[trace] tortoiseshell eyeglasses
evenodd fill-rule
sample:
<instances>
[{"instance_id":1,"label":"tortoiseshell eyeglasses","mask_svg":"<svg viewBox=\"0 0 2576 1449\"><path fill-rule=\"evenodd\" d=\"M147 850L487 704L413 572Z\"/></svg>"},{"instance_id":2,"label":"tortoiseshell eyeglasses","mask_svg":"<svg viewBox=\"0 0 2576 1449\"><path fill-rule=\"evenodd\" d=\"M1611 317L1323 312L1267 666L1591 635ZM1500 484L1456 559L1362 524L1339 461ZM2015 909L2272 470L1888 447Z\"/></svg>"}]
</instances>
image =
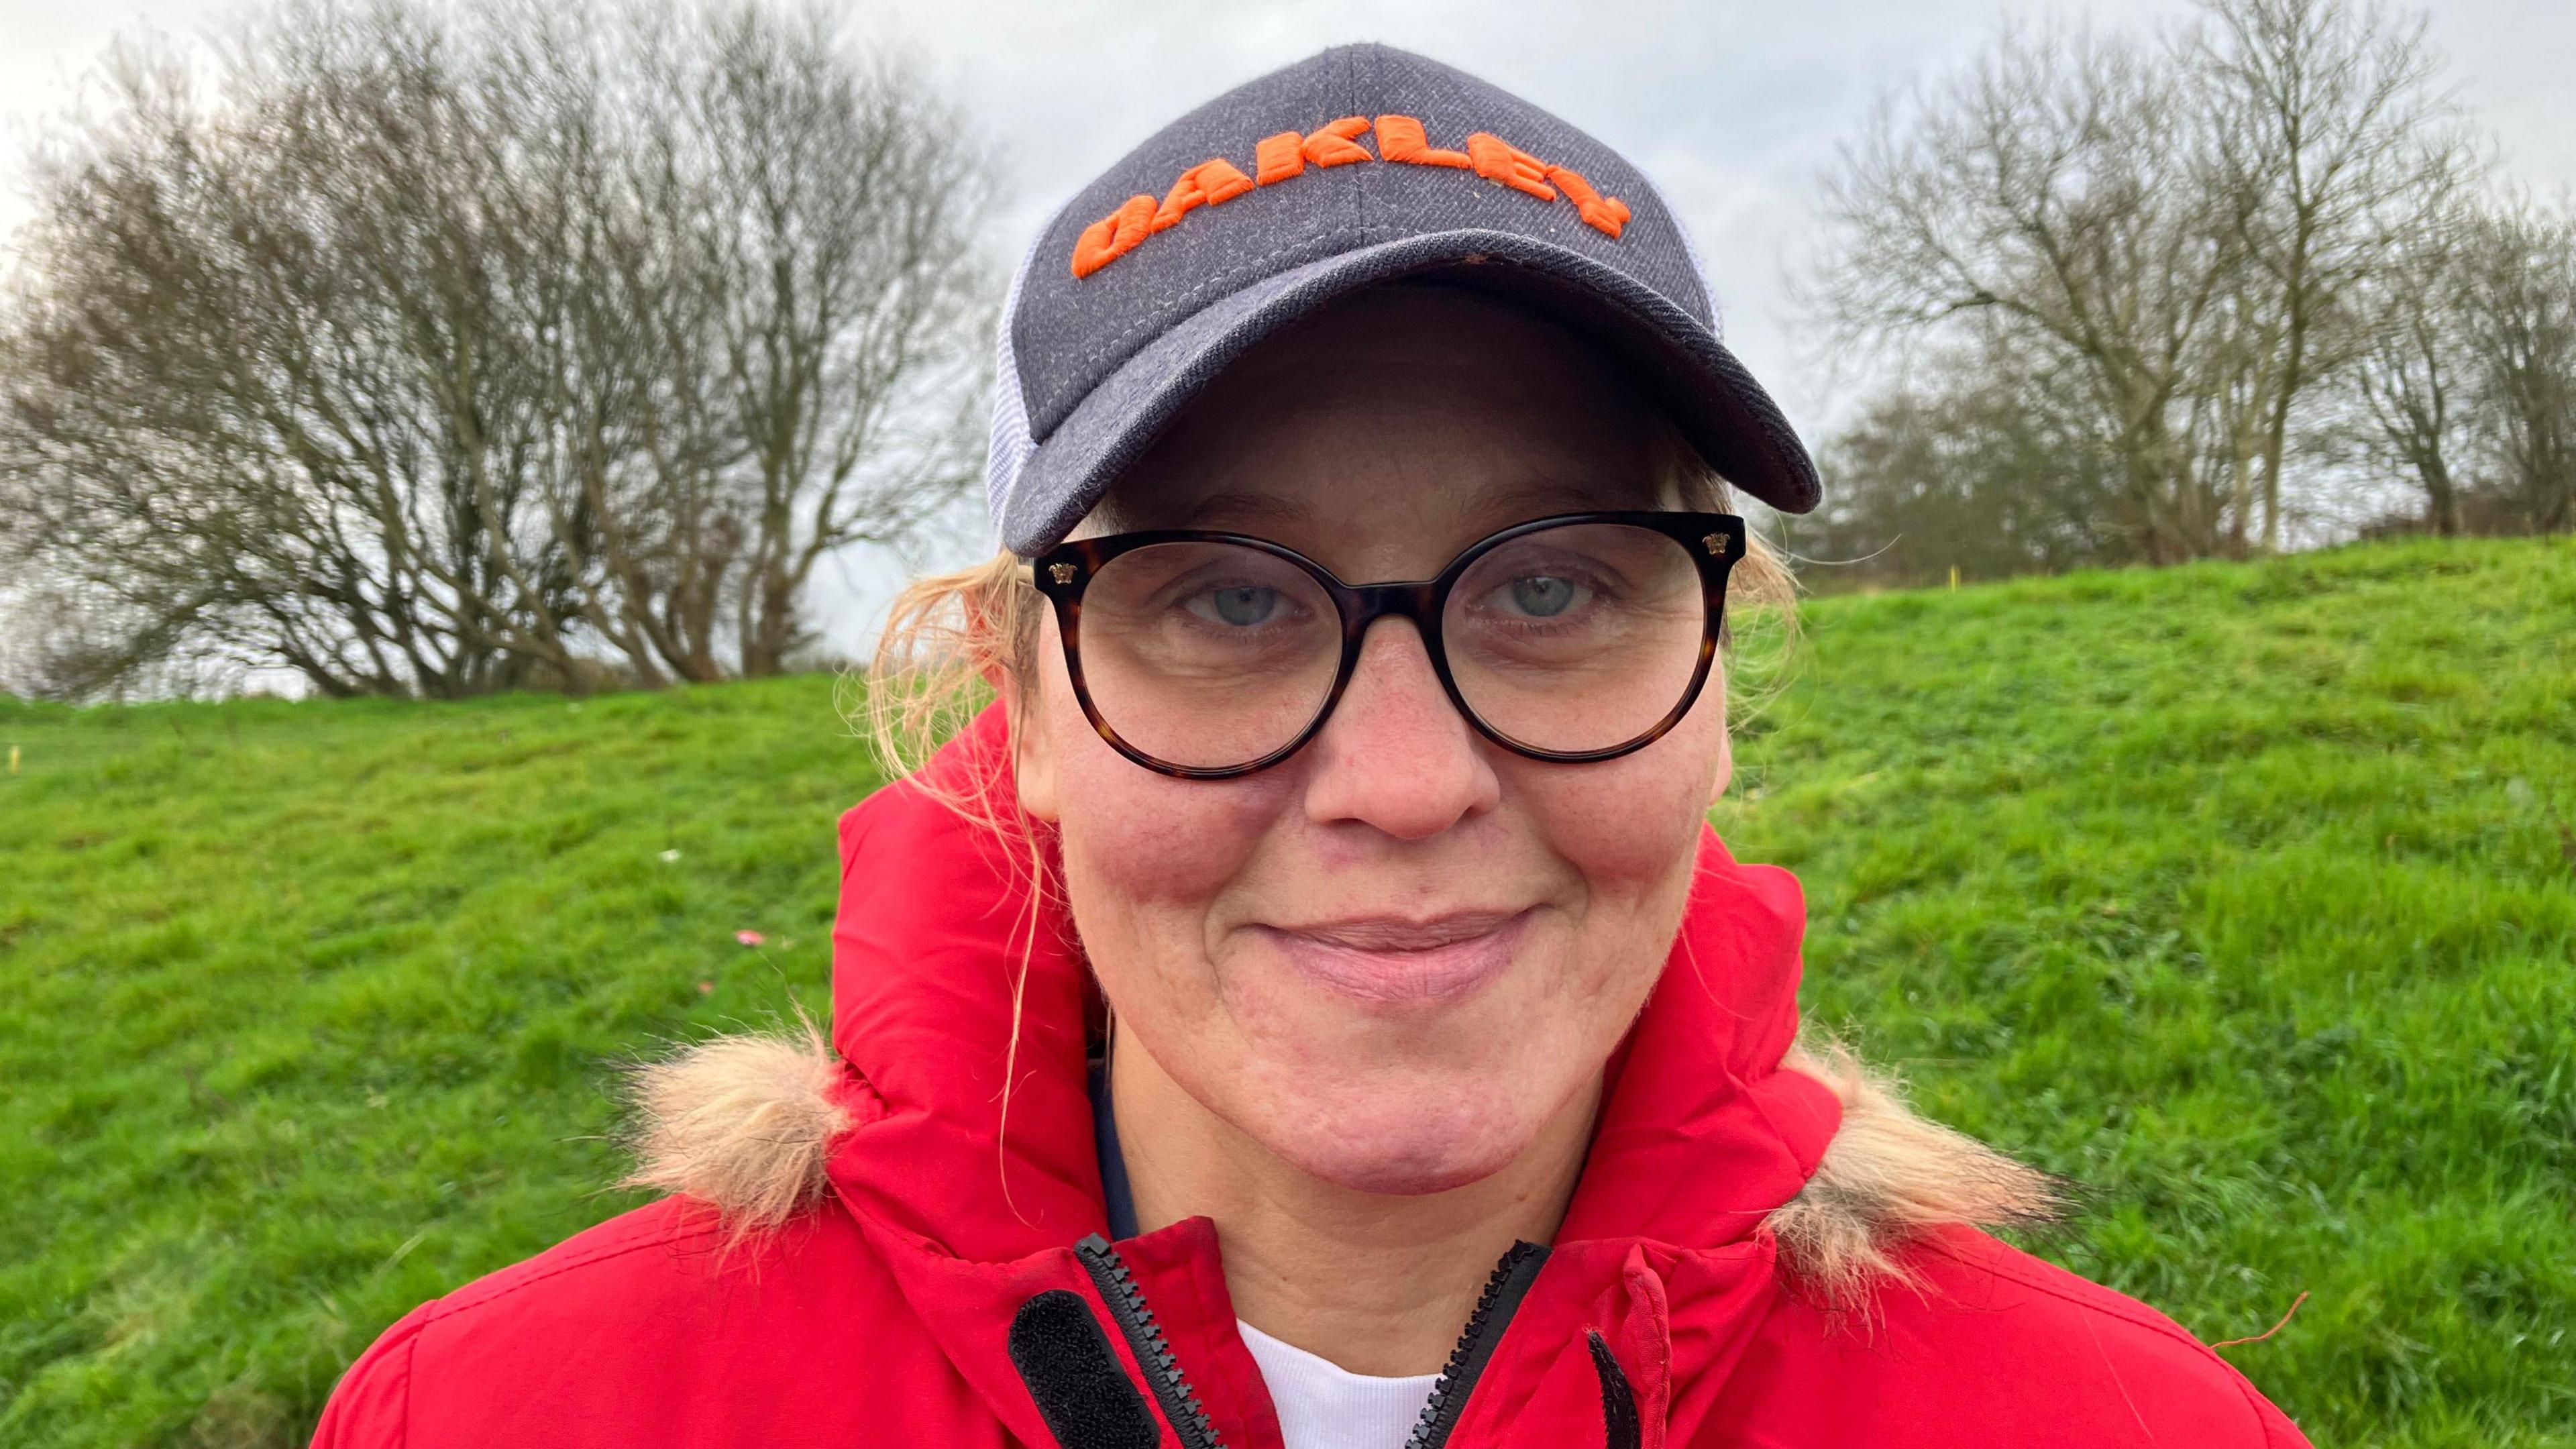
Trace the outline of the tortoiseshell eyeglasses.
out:
<instances>
[{"instance_id":1,"label":"tortoiseshell eyeglasses","mask_svg":"<svg viewBox=\"0 0 2576 1449\"><path fill-rule=\"evenodd\" d=\"M1248 535L1200 530L1147 531L1065 542L1034 560L1035 582L1055 608L1072 687L1088 719L1110 745L1144 768L1187 779L1226 779L1287 760L1322 728L1354 674L1368 627L1388 615L1412 621L1447 696L1477 731L1501 747L1543 762L1584 763L1617 758L1649 745L1684 719L1705 685L1722 632L1727 578L1745 549L1745 524L1735 515L1687 512L1586 512L1535 519L1483 537L1429 581L1351 585L1289 547Z\"/></svg>"}]
</instances>

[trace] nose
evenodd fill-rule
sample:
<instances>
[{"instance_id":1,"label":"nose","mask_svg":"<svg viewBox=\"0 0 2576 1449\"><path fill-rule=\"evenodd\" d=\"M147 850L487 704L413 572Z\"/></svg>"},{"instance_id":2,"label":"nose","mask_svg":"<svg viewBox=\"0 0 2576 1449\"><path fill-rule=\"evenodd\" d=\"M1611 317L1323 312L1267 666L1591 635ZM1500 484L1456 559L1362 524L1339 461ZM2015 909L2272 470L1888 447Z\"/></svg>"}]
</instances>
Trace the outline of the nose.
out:
<instances>
[{"instance_id":1,"label":"nose","mask_svg":"<svg viewBox=\"0 0 2576 1449\"><path fill-rule=\"evenodd\" d=\"M1388 617L1373 624L1364 638L1358 663L1338 705L1308 749L1314 757L1306 787L1307 812L1316 823L1357 822L1405 841L1433 837L1465 818L1494 808L1500 787L1480 739L1443 690L1419 632L1410 621Z\"/></svg>"}]
</instances>

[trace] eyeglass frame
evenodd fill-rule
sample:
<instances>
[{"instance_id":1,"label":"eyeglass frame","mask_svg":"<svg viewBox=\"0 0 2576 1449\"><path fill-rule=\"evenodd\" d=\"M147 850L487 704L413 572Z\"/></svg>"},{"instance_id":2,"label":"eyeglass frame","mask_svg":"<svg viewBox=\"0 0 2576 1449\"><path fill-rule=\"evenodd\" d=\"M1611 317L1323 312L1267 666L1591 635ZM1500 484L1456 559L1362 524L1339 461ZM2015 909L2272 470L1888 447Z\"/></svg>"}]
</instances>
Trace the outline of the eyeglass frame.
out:
<instances>
[{"instance_id":1,"label":"eyeglass frame","mask_svg":"<svg viewBox=\"0 0 2576 1449\"><path fill-rule=\"evenodd\" d=\"M1236 779L1280 764L1306 746L1332 716L1356 670L1367 631L1380 619L1399 616L1413 623L1443 690L1460 715L1485 739L1520 756L1547 763L1580 764L1612 760L1643 749L1675 728L1698 701L1725 630L1725 594L1731 570L1745 552L1747 533L1742 517L1725 513L1668 511L1589 511L1551 515L1507 527L1472 543L1432 579L1348 585L1321 564L1275 541L1232 532L1190 529L1149 530L1065 541L1032 559L1033 584L1053 604L1072 690L1088 721L1105 742L1132 763L1170 777L1197 780ZM1699 570L1705 608L1702 636L1691 680L1676 705L1646 732L1618 745L1588 751L1548 751L1516 741L1493 726L1467 701L1450 668L1440 624L1451 591L1480 558L1506 543L1536 532L1582 524L1630 526L1658 533L1680 544ZM1342 647L1333 683L1312 718L1289 742L1247 764L1217 767L1181 766L1157 759L1125 741L1094 703L1084 677L1079 642L1082 597L1091 580L1118 557L1142 548L1168 543L1220 543L1246 547L1276 557L1307 573L1331 598L1342 624Z\"/></svg>"}]
</instances>

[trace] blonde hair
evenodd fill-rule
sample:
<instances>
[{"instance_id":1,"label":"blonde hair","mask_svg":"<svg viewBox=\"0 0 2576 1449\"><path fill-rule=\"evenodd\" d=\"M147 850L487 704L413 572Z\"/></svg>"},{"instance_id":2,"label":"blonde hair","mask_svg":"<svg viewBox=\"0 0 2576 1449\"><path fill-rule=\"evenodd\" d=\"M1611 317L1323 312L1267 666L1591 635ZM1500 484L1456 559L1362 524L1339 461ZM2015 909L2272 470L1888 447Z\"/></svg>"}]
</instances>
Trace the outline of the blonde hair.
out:
<instances>
[{"instance_id":1,"label":"blonde hair","mask_svg":"<svg viewBox=\"0 0 2576 1449\"><path fill-rule=\"evenodd\" d=\"M1006 680L1021 711L1034 688L1043 598L1035 588L1028 563L1004 551L972 567L915 579L896 596L865 678L861 722L890 778L909 778L978 821L1001 826L989 795L931 786L917 777L932 754L995 699ZM963 772L973 780L990 781L993 771ZM1015 711L1010 735L1017 739L1021 720Z\"/></svg>"}]
</instances>

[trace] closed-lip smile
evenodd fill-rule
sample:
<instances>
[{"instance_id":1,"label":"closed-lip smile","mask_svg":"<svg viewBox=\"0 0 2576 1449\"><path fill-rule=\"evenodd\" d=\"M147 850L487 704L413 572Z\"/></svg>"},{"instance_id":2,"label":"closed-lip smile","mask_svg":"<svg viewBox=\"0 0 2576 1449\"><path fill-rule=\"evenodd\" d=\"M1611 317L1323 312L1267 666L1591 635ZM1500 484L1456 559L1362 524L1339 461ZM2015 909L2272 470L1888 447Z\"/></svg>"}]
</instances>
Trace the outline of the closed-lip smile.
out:
<instances>
[{"instance_id":1,"label":"closed-lip smile","mask_svg":"<svg viewBox=\"0 0 2576 1449\"><path fill-rule=\"evenodd\" d=\"M1462 911L1424 920L1392 916L1352 917L1289 928L1266 926L1256 928L1303 975L1330 990L1366 1002L1388 1004L1448 1001L1470 994L1506 970L1533 911Z\"/></svg>"}]
</instances>

